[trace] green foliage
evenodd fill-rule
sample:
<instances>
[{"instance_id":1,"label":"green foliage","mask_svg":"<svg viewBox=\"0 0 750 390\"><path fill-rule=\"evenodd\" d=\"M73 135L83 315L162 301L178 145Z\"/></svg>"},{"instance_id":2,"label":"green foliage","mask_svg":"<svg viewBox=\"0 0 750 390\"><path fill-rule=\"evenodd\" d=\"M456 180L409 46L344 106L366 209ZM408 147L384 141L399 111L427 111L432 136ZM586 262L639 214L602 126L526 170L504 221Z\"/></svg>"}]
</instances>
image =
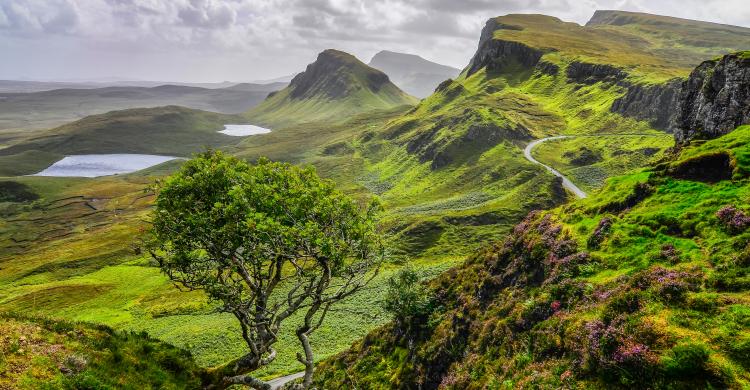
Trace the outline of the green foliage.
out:
<instances>
[{"instance_id":1,"label":"green foliage","mask_svg":"<svg viewBox=\"0 0 750 390\"><path fill-rule=\"evenodd\" d=\"M744 259L749 232L727 229L721 218L745 220L744 206L750 198L750 182L744 173L713 183L673 177L670 168L699 156L725 153L737 160L736 171L744 172L745 158L750 142L750 127L744 126L721 138L688 146L650 170L611 179L603 189L586 198L544 213L532 214L504 240L471 257L463 267L444 274L430 284L432 294L443 309L415 339L393 337L410 325L397 323L373 333L338 359L338 365L322 364L321 378L331 378L344 369L350 382L362 386L385 387L395 376L409 387L418 383L481 389L497 383L511 383L517 387L558 388L566 380L580 388L624 387L679 388L744 388L750 383L747 357L750 320L748 305L748 265ZM406 364L399 358L402 347L413 351ZM597 232L608 232L595 245L586 245ZM589 252L575 253L586 246ZM374 362L383 362L373 371Z\"/></svg>"},{"instance_id":2,"label":"green foliage","mask_svg":"<svg viewBox=\"0 0 750 390\"><path fill-rule=\"evenodd\" d=\"M201 387L207 377L206 372L197 366L188 352L155 340L143 334L115 331L105 326L32 318L4 313L0 318L0 331L4 336L0 341L0 370L5 365L14 369L3 369L3 374L0 378L0 386L9 388L30 389L106 389L120 388L125 389L176 389Z\"/></svg>"},{"instance_id":3,"label":"green foliage","mask_svg":"<svg viewBox=\"0 0 750 390\"><path fill-rule=\"evenodd\" d=\"M705 344L699 343L688 343L675 345L668 353L664 359L663 363L666 374L673 377L701 377L705 375L710 354L710 350Z\"/></svg>"},{"instance_id":4,"label":"green foliage","mask_svg":"<svg viewBox=\"0 0 750 390\"><path fill-rule=\"evenodd\" d=\"M314 354L309 342L310 335L321 326L331 308L363 288L375 277L383 257L383 248L375 221L375 213L379 211L379 204L374 201L364 210L352 199L335 189L332 182L319 179L312 167L303 169L289 164L274 163L262 158L255 166L222 153L209 151L189 161L175 174L158 186L149 250L163 271L172 280L189 289L204 291L212 299L220 303L220 311L231 313L239 321L242 336L248 347L248 353L221 372L229 383L248 383L245 375L271 363L277 354L274 348L283 325L298 311L305 315L295 332L303 347L305 359L297 358L306 365L309 381L314 361Z\"/></svg>"},{"instance_id":5,"label":"green foliage","mask_svg":"<svg viewBox=\"0 0 750 390\"><path fill-rule=\"evenodd\" d=\"M388 279L387 288L383 305L384 309L393 316L396 321L403 324L408 324L419 323L425 320L431 313L433 309L433 303L430 294L425 285L421 283L422 279L415 270L407 266L399 271L395 275Z\"/></svg>"}]
</instances>

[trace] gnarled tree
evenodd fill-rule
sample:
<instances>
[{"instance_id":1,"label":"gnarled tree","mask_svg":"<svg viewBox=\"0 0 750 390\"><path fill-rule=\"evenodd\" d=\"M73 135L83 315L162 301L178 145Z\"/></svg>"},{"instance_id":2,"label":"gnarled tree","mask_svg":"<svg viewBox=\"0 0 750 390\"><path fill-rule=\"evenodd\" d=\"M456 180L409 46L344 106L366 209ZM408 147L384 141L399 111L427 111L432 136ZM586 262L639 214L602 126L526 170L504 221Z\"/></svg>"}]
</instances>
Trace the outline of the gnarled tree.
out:
<instances>
[{"instance_id":1,"label":"gnarled tree","mask_svg":"<svg viewBox=\"0 0 750 390\"><path fill-rule=\"evenodd\" d=\"M233 314L239 322L248 353L227 366L221 376L223 384L246 384L257 389L271 389L268 384L252 376L252 372L274 360L276 353L273 347L286 320L299 311L303 319L293 326L303 349L296 357L306 368L302 388L310 388L315 361L309 337L320 326L333 305L363 288L376 274L383 256L383 246L373 218L380 207L374 201L364 207L334 188L330 181L320 179L312 168L302 168L263 159L253 165L218 152L206 152L184 164L179 172L158 185L149 249L162 270L182 288L203 290L212 299L219 302L221 310Z\"/></svg>"}]
</instances>

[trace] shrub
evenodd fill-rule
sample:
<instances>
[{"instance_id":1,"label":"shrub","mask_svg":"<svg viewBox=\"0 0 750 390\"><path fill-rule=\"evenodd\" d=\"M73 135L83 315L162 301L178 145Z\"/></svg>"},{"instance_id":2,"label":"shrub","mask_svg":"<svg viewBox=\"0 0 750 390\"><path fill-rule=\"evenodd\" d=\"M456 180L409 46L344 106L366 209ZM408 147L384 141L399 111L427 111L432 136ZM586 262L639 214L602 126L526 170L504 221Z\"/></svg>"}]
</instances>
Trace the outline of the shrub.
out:
<instances>
[{"instance_id":1,"label":"shrub","mask_svg":"<svg viewBox=\"0 0 750 390\"><path fill-rule=\"evenodd\" d=\"M665 244L661 247L659 256L661 260L667 261L672 264L679 263L680 259L680 254L676 247L672 244Z\"/></svg>"},{"instance_id":2,"label":"shrub","mask_svg":"<svg viewBox=\"0 0 750 390\"><path fill-rule=\"evenodd\" d=\"M433 307L432 300L426 286L420 283L420 278L416 271L409 267L405 267L388 280L386 295L383 304L383 308L392 315L399 324L409 324L413 322L421 323L431 312Z\"/></svg>"},{"instance_id":3,"label":"shrub","mask_svg":"<svg viewBox=\"0 0 750 390\"><path fill-rule=\"evenodd\" d=\"M740 210L733 205L726 205L717 211L716 215L717 217L728 231L732 234L738 234L747 229L750 225L750 218L741 210Z\"/></svg>"},{"instance_id":4,"label":"shrub","mask_svg":"<svg viewBox=\"0 0 750 390\"><path fill-rule=\"evenodd\" d=\"M707 371L706 364L709 358L710 352L709 348L705 344L688 342L674 346L663 360L663 366L665 371L668 376L675 378L696 377L701 376Z\"/></svg>"},{"instance_id":5,"label":"shrub","mask_svg":"<svg viewBox=\"0 0 750 390\"><path fill-rule=\"evenodd\" d=\"M600 245L606 237L611 229L612 225L612 219L608 217L602 218L592 234L588 239L587 244L588 248L593 249L598 249Z\"/></svg>"}]
</instances>

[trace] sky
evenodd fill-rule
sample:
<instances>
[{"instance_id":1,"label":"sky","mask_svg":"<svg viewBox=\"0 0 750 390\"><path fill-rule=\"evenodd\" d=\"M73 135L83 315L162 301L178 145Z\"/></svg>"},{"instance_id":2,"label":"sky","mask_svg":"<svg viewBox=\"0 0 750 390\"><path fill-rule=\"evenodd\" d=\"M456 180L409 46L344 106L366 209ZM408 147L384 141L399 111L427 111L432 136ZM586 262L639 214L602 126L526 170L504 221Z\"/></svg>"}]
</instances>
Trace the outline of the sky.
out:
<instances>
[{"instance_id":1,"label":"sky","mask_svg":"<svg viewBox=\"0 0 750 390\"><path fill-rule=\"evenodd\" d=\"M430 60L461 68L466 65L475 50L482 25L491 17L512 13L543 13L584 25L596 9L617 9L653 13L750 27L750 2L744 0L289 0L0 0L0 79L56 80L61 81L147 80L193 82L248 81L270 79L300 72L324 49L333 48L350 52L365 62L382 49L417 54Z\"/></svg>"}]
</instances>

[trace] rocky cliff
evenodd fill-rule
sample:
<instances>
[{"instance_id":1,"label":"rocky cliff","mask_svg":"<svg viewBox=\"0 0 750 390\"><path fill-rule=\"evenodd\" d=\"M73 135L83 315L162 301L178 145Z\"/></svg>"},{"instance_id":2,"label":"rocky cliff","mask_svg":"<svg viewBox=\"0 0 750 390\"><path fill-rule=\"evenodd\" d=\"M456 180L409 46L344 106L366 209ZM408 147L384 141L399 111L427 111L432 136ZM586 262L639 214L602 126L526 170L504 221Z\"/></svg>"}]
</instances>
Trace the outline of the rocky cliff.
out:
<instances>
[{"instance_id":1,"label":"rocky cliff","mask_svg":"<svg viewBox=\"0 0 750 390\"><path fill-rule=\"evenodd\" d=\"M679 95L675 119L672 124L676 140L682 144L693 139L708 139L715 138L730 132L741 125L750 123L750 52L741 52L728 55L718 59L704 62L693 71L687 80L683 82L681 91Z\"/></svg>"},{"instance_id":2,"label":"rocky cliff","mask_svg":"<svg viewBox=\"0 0 750 390\"><path fill-rule=\"evenodd\" d=\"M647 121L657 129L668 130L674 117L682 82L683 80L679 79L675 79L663 84L647 85L628 85L626 94L623 97L616 99L611 107L611 111L627 117L632 117L639 120Z\"/></svg>"},{"instance_id":3,"label":"rocky cliff","mask_svg":"<svg viewBox=\"0 0 750 390\"><path fill-rule=\"evenodd\" d=\"M502 29L517 30L523 28L518 26L504 25L493 18L488 21L482 31L479 44L478 49L467 68L467 76L475 73L481 69L486 67L488 72L502 71L507 66L518 64L528 68L536 66L544 53L540 50L528 46L519 42L502 40L494 38L495 30Z\"/></svg>"}]
</instances>

